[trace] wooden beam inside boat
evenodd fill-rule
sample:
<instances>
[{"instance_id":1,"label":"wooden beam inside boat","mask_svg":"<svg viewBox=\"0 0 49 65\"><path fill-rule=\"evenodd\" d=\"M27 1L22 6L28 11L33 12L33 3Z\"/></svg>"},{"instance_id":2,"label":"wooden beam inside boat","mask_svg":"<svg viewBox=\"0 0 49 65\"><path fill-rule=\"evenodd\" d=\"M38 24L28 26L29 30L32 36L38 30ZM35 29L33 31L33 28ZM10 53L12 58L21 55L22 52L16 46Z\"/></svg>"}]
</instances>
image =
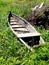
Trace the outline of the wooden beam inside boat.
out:
<instances>
[{"instance_id":1,"label":"wooden beam inside boat","mask_svg":"<svg viewBox=\"0 0 49 65\"><path fill-rule=\"evenodd\" d=\"M18 34L16 35L20 38L31 37L40 36L40 34L38 33L23 33L25 34L21 33L23 34Z\"/></svg>"},{"instance_id":2,"label":"wooden beam inside boat","mask_svg":"<svg viewBox=\"0 0 49 65\"><path fill-rule=\"evenodd\" d=\"M17 28L13 30L20 31L30 31L28 29L24 28Z\"/></svg>"},{"instance_id":3,"label":"wooden beam inside boat","mask_svg":"<svg viewBox=\"0 0 49 65\"><path fill-rule=\"evenodd\" d=\"M9 20L12 22L17 22L17 20Z\"/></svg>"},{"instance_id":4,"label":"wooden beam inside boat","mask_svg":"<svg viewBox=\"0 0 49 65\"><path fill-rule=\"evenodd\" d=\"M17 22L10 22L11 25L23 25Z\"/></svg>"},{"instance_id":5,"label":"wooden beam inside boat","mask_svg":"<svg viewBox=\"0 0 49 65\"><path fill-rule=\"evenodd\" d=\"M12 25L11 27L13 28L14 27L18 28L19 26L19 28L22 27L22 28L26 26L20 25Z\"/></svg>"},{"instance_id":6,"label":"wooden beam inside boat","mask_svg":"<svg viewBox=\"0 0 49 65\"><path fill-rule=\"evenodd\" d=\"M15 30L13 31L20 33L18 32L25 33L29 33L29 31L21 30Z\"/></svg>"}]
</instances>

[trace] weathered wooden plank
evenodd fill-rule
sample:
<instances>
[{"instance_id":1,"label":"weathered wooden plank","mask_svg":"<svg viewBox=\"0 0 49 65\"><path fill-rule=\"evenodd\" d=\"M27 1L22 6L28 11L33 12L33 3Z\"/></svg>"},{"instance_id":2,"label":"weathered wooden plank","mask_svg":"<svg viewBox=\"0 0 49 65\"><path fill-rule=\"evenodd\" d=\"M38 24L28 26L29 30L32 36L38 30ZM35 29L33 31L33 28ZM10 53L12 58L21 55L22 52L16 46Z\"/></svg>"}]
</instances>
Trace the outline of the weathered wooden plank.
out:
<instances>
[{"instance_id":1,"label":"weathered wooden plank","mask_svg":"<svg viewBox=\"0 0 49 65\"><path fill-rule=\"evenodd\" d=\"M13 30L16 32L27 32L25 33L29 32L28 33L30 32L27 30Z\"/></svg>"},{"instance_id":2,"label":"weathered wooden plank","mask_svg":"<svg viewBox=\"0 0 49 65\"><path fill-rule=\"evenodd\" d=\"M21 30L15 30L13 31L20 33L18 32L25 33L29 33L29 31Z\"/></svg>"},{"instance_id":3,"label":"weathered wooden plank","mask_svg":"<svg viewBox=\"0 0 49 65\"><path fill-rule=\"evenodd\" d=\"M23 34L18 34L16 35L20 38L30 37L39 36L41 35L38 33L23 33L25 34L21 33Z\"/></svg>"},{"instance_id":4,"label":"weathered wooden plank","mask_svg":"<svg viewBox=\"0 0 49 65\"><path fill-rule=\"evenodd\" d=\"M18 29L13 29L15 30L26 31L30 31L28 29L24 28L16 28Z\"/></svg>"},{"instance_id":5,"label":"weathered wooden plank","mask_svg":"<svg viewBox=\"0 0 49 65\"><path fill-rule=\"evenodd\" d=\"M17 20L15 16L14 18L13 16L9 19L12 20Z\"/></svg>"},{"instance_id":6,"label":"weathered wooden plank","mask_svg":"<svg viewBox=\"0 0 49 65\"><path fill-rule=\"evenodd\" d=\"M17 28L25 28L25 26L19 26L21 27L16 26L18 27L12 27L13 30Z\"/></svg>"},{"instance_id":7,"label":"weathered wooden plank","mask_svg":"<svg viewBox=\"0 0 49 65\"><path fill-rule=\"evenodd\" d=\"M16 22L18 21L13 19L11 20L9 21L11 22Z\"/></svg>"},{"instance_id":8,"label":"weathered wooden plank","mask_svg":"<svg viewBox=\"0 0 49 65\"><path fill-rule=\"evenodd\" d=\"M23 27L22 28L26 26L20 25L13 25L10 27L17 27L15 28L19 27Z\"/></svg>"},{"instance_id":9,"label":"weathered wooden plank","mask_svg":"<svg viewBox=\"0 0 49 65\"><path fill-rule=\"evenodd\" d=\"M15 28L14 31L17 32L29 33L29 30L25 28Z\"/></svg>"},{"instance_id":10,"label":"weathered wooden plank","mask_svg":"<svg viewBox=\"0 0 49 65\"><path fill-rule=\"evenodd\" d=\"M10 22L10 24L16 24L18 22Z\"/></svg>"},{"instance_id":11,"label":"weathered wooden plank","mask_svg":"<svg viewBox=\"0 0 49 65\"><path fill-rule=\"evenodd\" d=\"M11 25L23 25L17 22L10 22Z\"/></svg>"}]
</instances>

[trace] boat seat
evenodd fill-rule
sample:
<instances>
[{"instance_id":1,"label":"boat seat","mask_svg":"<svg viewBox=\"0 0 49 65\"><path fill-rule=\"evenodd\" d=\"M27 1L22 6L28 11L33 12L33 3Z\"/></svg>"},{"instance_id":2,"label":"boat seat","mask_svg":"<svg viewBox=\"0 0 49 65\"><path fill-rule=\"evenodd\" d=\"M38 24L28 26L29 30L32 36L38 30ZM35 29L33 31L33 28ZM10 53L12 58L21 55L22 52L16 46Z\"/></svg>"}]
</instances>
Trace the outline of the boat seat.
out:
<instances>
[{"instance_id":1,"label":"boat seat","mask_svg":"<svg viewBox=\"0 0 49 65\"><path fill-rule=\"evenodd\" d=\"M31 37L40 36L40 34L38 33L23 33L25 34L21 33L23 34L18 34L16 35L20 38Z\"/></svg>"},{"instance_id":2,"label":"boat seat","mask_svg":"<svg viewBox=\"0 0 49 65\"><path fill-rule=\"evenodd\" d=\"M10 22L17 22L17 20L12 20L14 19L10 20Z\"/></svg>"},{"instance_id":3,"label":"boat seat","mask_svg":"<svg viewBox=\"0 0 49 65\"><path fill-rule=\"evenodd\" d=\"M25 28L17 28L15 29L14 30L14 31L21 32L29 32L29 30Z\"/></svg>"},{"instance_id":4,"label":"boat seat","mask_svg":"<svg viewBox=\"0 0 49 65\"><path fill-rule=\"evenodd\" d=\"M11 22L10 25L22 25L22 24L15 22Z\"/></svg>"},{"instance_id":5,"label":"boat seat","mask_svg":"<svg viewBox=\"0 0 49 65\"><path fill-rule=\"evenodd\" d=\"M12 25L12 28L22 28L26 26L20 25Z\"/></svg>"}]
</instances>

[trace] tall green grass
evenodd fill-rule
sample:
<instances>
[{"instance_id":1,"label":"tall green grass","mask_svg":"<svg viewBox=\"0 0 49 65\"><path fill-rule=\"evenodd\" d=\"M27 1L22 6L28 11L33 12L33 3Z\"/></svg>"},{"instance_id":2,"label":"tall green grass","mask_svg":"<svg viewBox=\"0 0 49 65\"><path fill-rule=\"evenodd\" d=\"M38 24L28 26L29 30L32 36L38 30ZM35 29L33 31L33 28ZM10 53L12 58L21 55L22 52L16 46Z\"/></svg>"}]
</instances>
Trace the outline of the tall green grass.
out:
<instances>
[{"instance_id":1,"label":"tall green grass","mask_svg":"<svg viewBox=\"0 0 49 65\"><path fill-rule=\"evenodd\" d=\"M42 32L42 35L45 41L48 42L48 43L47 43L43 45L42 44L40 48L35 48L31 53L30 50L27 49L26 46L23 45L17 38L13 33L9 27L8 24L8 15L9 11L11 11L16 14L25 18L28 17L29 13L30 15L31 9L31 8L38 4L40 4L43 0L0 0L0 65L48 65L49 63L49 50L48 52L49 48L49 44L48 40L49 42L49 32L46 31L48 30L41 30L41 29L37 27L37 29L41 34ZM44 1L47 6L49 6L49 2L48 4L49 0L44 0Z\"/></svg>"}]
</instances>

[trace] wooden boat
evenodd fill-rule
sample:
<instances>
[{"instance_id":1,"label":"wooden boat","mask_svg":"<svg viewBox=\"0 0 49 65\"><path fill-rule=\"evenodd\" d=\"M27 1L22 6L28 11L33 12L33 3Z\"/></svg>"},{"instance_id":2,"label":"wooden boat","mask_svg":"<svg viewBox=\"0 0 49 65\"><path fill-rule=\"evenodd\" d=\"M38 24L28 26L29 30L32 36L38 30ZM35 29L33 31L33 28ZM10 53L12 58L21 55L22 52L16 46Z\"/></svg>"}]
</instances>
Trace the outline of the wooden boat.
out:
<instances>
[{"instance_id":1,"label":"wooden boat","mask_svg":"<svg viewBox=\"0 0 49 65\"><path fill-rule=\"evenodd\" d=\"M40 43L44 43L43 39L41 38L40 33L38 33L32 25L27 21L21 17L18 16L13 13L10 12L8 16L8 24L14 34L18 37L20 41L26 45L31 51L34 45L39 45Z\"/></svg>"}]
</instances>

